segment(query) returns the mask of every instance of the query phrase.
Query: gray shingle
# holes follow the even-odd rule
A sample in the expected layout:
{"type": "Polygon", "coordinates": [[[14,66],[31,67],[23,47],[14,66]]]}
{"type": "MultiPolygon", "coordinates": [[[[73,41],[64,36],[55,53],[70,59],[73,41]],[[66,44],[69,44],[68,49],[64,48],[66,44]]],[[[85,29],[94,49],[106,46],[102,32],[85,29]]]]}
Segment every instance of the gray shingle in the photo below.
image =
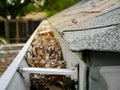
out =
{"type": "Polygon", "coordinates": [[[98,16],[95,18],[91,20],[89,20],[89,21],[84,23],[71,26],[67,27],[68,28],[63,28],[60,30],[58,31],[67,30],[77,30],[81,29],[92,28],[104,26],[114,24],[120,23],[120,6],[119,4],[119,8],[116,9],[110,12],[103,14],[102,12],[102,15],[98,16]]]}
{"type": "Polygon", "coordinates": [[[120,1],[116,3],[111,5],[111,6],[103,11],[102,14],[106,13],[115,9],[120,7],[120,1]]]}
{"type": "Polygon", "coordinates": [[[106,1],[106,0],[101,1],[99,0],[89,0],[88,2],[84,3],[81,5],[81,2],[80,2],[77,4],[69,8],[64,10],[57,14],[49,18],[48,19],[49,23],[50,21],[51,23],[55,28],[58,24],[59,25],[68,21],[72,21],[70,20],[76,17],[80,14],[81,11],[87,11],[91,9],[92,9],[92,5],[94,2],[94,4],[106,1]]]}
{"type": "Polygon", "coordinates": [[[76,51],[86,50],[90,50],[109,51],[116,51],[120,52],[120,0],[92,0],[80,6],[78,4],[69,9],[62,12],[62,13],[58,14],[54,17],[53,15],[52,19],[49,19],[49,20],[54,27],[60,32],[64,32],[64,38],[68,43],[68,45],[70,49],[76,51]],[[77,21],[77,23],[73,23],[72,20],[73,20],[77,21]]]}
{"type": "Polygon", "coordinates": [[[65,41],[66,39],[68,43],[70,49],[75,51],[88,50],[93,50],[108,51],[120,51],[120,25],[118,26],[114,26],[102,28],[95,29],[89,30],[80,31],[72,32],[65,32],[64,39],[65,37],[65,41]]]}

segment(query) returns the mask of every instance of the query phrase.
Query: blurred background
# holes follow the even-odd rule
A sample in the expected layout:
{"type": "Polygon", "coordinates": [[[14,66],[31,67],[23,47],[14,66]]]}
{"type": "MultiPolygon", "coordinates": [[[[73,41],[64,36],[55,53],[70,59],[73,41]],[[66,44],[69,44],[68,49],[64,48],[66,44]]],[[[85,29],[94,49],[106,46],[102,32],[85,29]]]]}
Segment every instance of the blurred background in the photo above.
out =
{"type": "Polygon", "coordinates": [[[45,19],[51,16],[76,3],[81,0],[0,0],[0,43],[25,43],[43,19],[45,19]]]}
{"type": "Polygon", "coordinates": [[[14,59],[19,52],[22,48],[26,42],[30,37],[40,23],[43,19],[46,19],[51,16],[74,4],[78,2],[80,0],[0,0],[0,76],[1,76],[14,59]]]}

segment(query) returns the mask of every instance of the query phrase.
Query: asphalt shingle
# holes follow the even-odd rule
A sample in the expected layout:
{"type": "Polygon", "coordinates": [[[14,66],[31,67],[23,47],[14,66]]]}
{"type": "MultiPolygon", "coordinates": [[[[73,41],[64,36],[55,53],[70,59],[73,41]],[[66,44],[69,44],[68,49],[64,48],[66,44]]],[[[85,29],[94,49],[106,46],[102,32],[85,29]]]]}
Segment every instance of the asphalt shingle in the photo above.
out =
{"type": "Polygon", "coordinates": [[[120,23],[120,7],[115,9],[114,7],[114,10],[107,12],[109,13],[102,14],[99,16],[98,16],[95,18],[91,20],[90,20],[87,22],[80,24],[79,24],[65,28],[63,28],[64,32],[66,30],[76,30],[83,29],[92,28],[106,26],[120,23]]]}
{"type": "Polygon", "coordinates": [[[89,50],[108,51],[116,51],[120,52],[120,0],[91,0],[86,3],[82,4],[79,4],[81,3],[75,5],[67,10],[63,11],[59,14],[56,15],[49,19],[47,20],[50,21],[53,26],[54,27],[55,27],[58,32],[60,32],[64,33],[64,34],[63,38],[67,41],[69,48],[74,51],[89,50]]]}
{"type": "Polygon", "coordinates": [[[108,27],[100,28],[88,30],[79,31],[71,32],[66,32],[64,36],[65,40],[67,40],[68,44],[70,49],[74,51],[88,50],[92,50],[107,51],[120,51],[120,25],[116,25],[118,26],[114,26],[108,27]]]}

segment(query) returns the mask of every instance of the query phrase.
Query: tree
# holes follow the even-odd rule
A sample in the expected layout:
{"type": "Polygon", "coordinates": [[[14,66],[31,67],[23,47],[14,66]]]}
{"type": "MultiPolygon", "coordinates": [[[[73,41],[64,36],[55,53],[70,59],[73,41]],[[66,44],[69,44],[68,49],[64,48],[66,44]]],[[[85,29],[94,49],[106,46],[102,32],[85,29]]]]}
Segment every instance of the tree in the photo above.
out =
{"type": "MultiPolygon", "coordinates": [[[[18,15],[25,15],[26,11],[22,10],[25,9],[26,6],[29,5],[29,7],[31,2],[31,6],[32,5],[34,5],[32,3],[35,3],[31,0],[0,0],[0,14],[2,17],[7,19],[8,14],[9,16],[10,14],[11,18],[15,19],[18,15]]],[[[33,7],[34,6],[32,6],[32,7],[33,7]]]]}
{"type": "Polygon", "coordinates": [[[47,12],[48,16],[50,16],[68,7],[78,2],[79,1],[81,0],[45,0],[44,5],[40,7],[46,12],[47,12]]]}
{"type": "Polygon", "coordinates": [[[18,16],[20,17],[25,15],[29,13],[35,11],[33,12],[40,11],[45,11],[48,15],[49,16],[50,16],[66,8],[75,3],[79,1],[80,0],[0,0],[0,16],[1,16],[6,19],[7,19],[8,14],[10,16],[11,16],[12,19],[14,19],[18,16]]]}

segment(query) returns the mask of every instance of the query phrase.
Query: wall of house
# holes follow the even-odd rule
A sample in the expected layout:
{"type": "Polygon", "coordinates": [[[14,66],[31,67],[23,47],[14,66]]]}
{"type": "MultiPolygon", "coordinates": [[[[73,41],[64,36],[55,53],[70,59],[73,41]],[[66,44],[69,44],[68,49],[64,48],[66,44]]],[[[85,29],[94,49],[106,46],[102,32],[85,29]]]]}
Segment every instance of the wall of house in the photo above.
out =
{"type": "Polygon", "coordinates": [[[120,77],[119,79],[120,75],[120,68],[119,70],[120,66],[120,53],[118,52],[111,52],[93,51],[94,52],[90,52],[89,55],[89,59],[88,59],[90,64],[89,65],[89,90],[119,90],[120,86],[120,77]]]}

